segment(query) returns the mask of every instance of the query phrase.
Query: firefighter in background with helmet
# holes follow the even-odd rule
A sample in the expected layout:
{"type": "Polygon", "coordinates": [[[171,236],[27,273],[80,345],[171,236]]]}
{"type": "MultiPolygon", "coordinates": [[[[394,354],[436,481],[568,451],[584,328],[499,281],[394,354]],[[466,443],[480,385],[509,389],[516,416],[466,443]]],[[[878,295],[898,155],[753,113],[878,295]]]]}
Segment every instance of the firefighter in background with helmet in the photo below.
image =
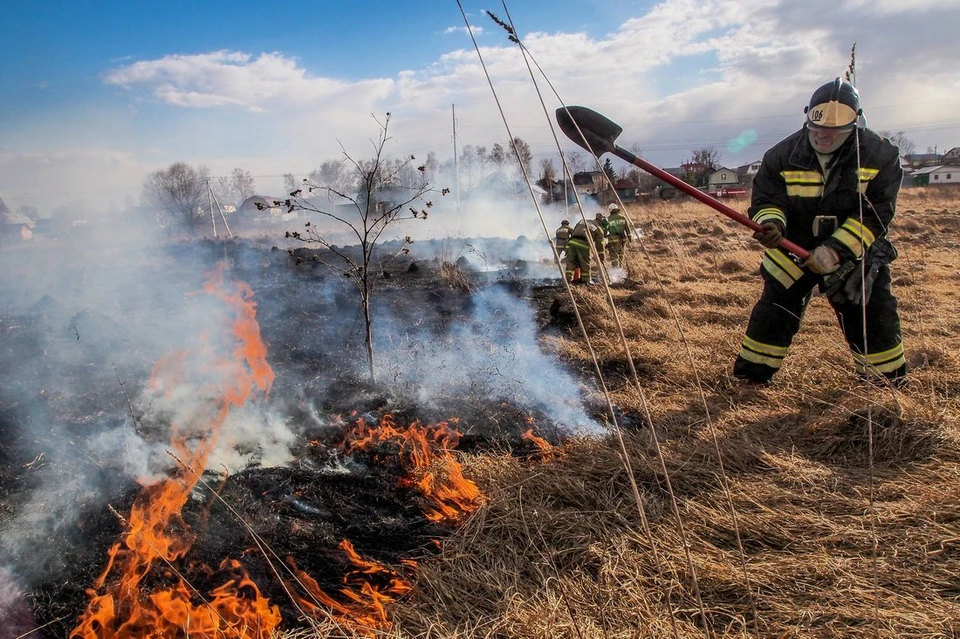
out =
{"type": "Polygon", "coordinates": [[[764,228],[753,236],[766,248],[761,267],[764,289],[752,312],[733,370],[734,376],[755,384],[767,384],[780,368],[800,324],[814,287],[819,286],[834,310],[861,377],[878,373],[900,386],[907,372],[896,300],[891,291],[890,263],[897,255],[885,235],[894,216],[903,174],[897,146],[874,132],[857,124],[862,113],[859,93],[853,85],[838,78],[821,86],[811,95],[803,128],[766,151],[755,179],[749,215],[764,228]],[[809,250],[811,256],[798,266],[778,244],[783,237],[809,250]]]}
{"type": "Polygon", "coordinates": [[[624,266],[624,260],[626,245],[632,241],[629,228],[629,222],[622,214],[618,204],[612,202],[608,208],[609,214],[607,228],[607,245],[611,258],[611,267],[616,268],[624,266]]]}
{"type": "Polygon", "coordinates": [[[572,229],[568,220],[562,220],[560,227],[555,230],[555,245],[557,253],[562,256],[567,247],[567,244],[572,234],[572,229]]]}
{"type": "Polygon", "coordinates": [[[567,244],[567,255],[565,267],[565,276],[567,281],[572,283],[593,284],[591,265],[592,261],[590,239],[601,256],[604,237],[604,231],[595,220],[582,220],[577,223],[567,244]]]}

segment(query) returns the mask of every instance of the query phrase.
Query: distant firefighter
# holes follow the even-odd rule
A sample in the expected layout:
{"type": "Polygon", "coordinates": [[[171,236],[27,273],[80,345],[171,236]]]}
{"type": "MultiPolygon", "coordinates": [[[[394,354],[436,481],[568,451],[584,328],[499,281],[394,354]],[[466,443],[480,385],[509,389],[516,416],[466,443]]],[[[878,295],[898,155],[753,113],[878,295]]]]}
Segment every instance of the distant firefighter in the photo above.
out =
{"type": "Polygon", "coordinates": [[[592,260],[588,232],[598,253],[602,255],[604,236],[604,232],[601,226],[593,219],[585,222],[581,220],[574,228],[570,239],[567,244],[567,257],[565,269],[566,280],[573,283],[593,284],[591,266],[592,260]]]}
{"type": "Polygon", "coordinates": [[[563,220],[559,228],[556,229],[555,236],[555,244],[557,253],[562,255],[566,250],[568,242],[571,236],[573,231],[568,220],[563,220]]]}
{"type": "Polygon", "coordinates": [[[626,246],[632,241],[628,220],[623,216],[618,205],[614,203],[609,206],[609,215],[607,227],[607,241],[611,262],[611,267],[618,268],[623,266],[626,246]]]}

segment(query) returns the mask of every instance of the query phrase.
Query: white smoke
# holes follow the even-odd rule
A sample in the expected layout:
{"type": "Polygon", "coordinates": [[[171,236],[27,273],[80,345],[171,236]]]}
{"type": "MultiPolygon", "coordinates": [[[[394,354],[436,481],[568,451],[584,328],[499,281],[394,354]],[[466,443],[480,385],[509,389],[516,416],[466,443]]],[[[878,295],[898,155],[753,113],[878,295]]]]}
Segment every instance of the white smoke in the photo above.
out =
{"type": "Polygon", "coordinates": [[[544,351],[538,341],[533,309],[527,301],[520,299],[503,287],[495,286],[473,292],[470,316],[456,320],[447,334],[404,344],[385,355],[385,359],[400,365],[392,374],[418,389],[421,401],[433,402],[452,397],[484,397],[512,402],[515,406],[543,412],[554,424],[567,433],[600,433],[604,429],[587,412],[584,405],[585,391],[572,375],[561,367],[554,356],[544,351]]]}

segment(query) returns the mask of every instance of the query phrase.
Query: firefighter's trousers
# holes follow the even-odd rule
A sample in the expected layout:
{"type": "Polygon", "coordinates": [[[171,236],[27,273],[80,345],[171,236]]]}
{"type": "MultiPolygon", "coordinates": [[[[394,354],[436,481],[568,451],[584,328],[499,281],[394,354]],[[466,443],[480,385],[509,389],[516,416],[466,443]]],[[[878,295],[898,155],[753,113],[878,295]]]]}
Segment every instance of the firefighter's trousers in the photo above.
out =
{"type": "Polygon", "coordinates": [[[624,261],[626,245],[625,239],[611,238],[608,241],[607,251],[609,251],[611,267],[616,268],[624,267],[625,265],[624,261]]]}
{"type": "Polygon", "coordinates": [[[571,238],[566,247],[567,254],[565,272],[566,279],[570,282],[574,281],[574,276],[577,269],[580,268],[580,278],[588,281],[591,276],[591,262],[590,247],[587,240],[576,237],[571,238]]]}
{"type": "MultiPolygon", "coordinates": [[[[733,370],[735,377],[766,383],[778,371],[799,328],[814,287],[822,282],[823,277],[807,271],[787,289],[765,270],[761,270],[764,281],[763,293],[753,309],[745,336],[733,370]]],[[[856,372],[861,376],[866,376],[868,371],[881,374],[892,380],[903,379],[907,371],[896,299],[891,290],[891,278],[889,266],[883,265],[874,283],[865,314],[860,304],[830,302],[855,361],[856,372]],[[863,319],[866,315],[866,347],[864,343],[863,319]]]]}

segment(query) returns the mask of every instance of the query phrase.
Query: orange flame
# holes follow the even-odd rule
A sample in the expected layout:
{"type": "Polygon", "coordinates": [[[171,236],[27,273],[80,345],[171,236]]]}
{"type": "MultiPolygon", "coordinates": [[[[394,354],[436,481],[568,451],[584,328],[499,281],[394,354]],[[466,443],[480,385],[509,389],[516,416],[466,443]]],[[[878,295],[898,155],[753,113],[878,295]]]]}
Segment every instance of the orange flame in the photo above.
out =
{"type": "Polygon", "coordinates": [[[395,451],[407,473],[407,481],[418,488],[423,495],[430,499],[434,507],[425,513],[431,521],[453,523],[463,515],[477,509],[481,502],[481,494],[476,484],[462,476],[462,465],[449,452],[459,444],[460,433],[446,422],[425,426],[416,421],[404,428],[398,428],[392,415],[384,415],[377,427],[371,427],[362,419],[358,420],[355,427],[345,435],[343,450],[347,453],[357,450],[376,453],[380,449],[395,451]]]}
{"type": "Polygon", "coordinates": [[[542,457],[554,456],[558,456],[561,454],[559,450],[542,437],[534,435],[532,427],[520,435],[522,439],[529,441],[538,449],[542,457]]]}
{"type": "Polygon", "coordinates": [[[89,591],[90,601],[76,628],[70,634],[71,639],[138,639],[149,636],[166,637],[268,639],[281,621],[278,607],[270,605],[236,560],[225,561],[219,568],[228,580],[205,597],[191,588],[178,572],[174,586],[144,594],[144,579],[152,573],[158,560],[168,565],[186,555],[195,538],[180,513],[209,458],[220,429],[233,407],[242,406],[256,388],[268,394],[275,375],[266,360],[266,348],[260,337],[251,287],[238,281],[233,292],[225,289],[222,264],[208,274],[204,292],[222,300],[236,315],[231,327],[236,343],[234,359],[210,364],[192,361],[190,352],[181,351],[160,359],[152,374],[150,388],[169,397],[186,383],[212,400],[186,419],[186,424],[174,423],[171,445],[181,457],[182,467],[169,478],[143,488],[135,500],[128,519],[125,539],[110,548],[108,565],[89,591]],[[193,385],[191,373],[199,380],[193,385]]]}
{"type": "Polygon", "coordinates": [[[379,563],[360,557],[349,540],[343,540],[339,545],[354,568],[346,573],[342,579],[343,587],[338,590],[348,601],[336,600],[323,591],[316,580],[298,568],[292,558],[288,558],[288,562],[294,570],[299,583],[311,599],[297,596],[297,601],[305,611],[315,616],[330,613],[317,605],[321,604],[332,610],[336,620],[357,631],[364,632],[387,629],[391,626],[385,606],[411,590],[411,586],[395,572],[379,563]]]}

